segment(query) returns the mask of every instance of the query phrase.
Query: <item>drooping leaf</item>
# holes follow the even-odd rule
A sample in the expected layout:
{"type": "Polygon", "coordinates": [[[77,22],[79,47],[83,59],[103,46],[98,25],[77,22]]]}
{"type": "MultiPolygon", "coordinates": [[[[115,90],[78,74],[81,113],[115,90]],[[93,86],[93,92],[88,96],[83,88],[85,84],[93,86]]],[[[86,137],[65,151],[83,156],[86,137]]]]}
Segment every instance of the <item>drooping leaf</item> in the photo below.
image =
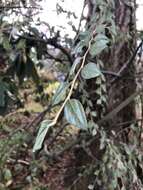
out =
{"type": "Polygon", "coordinates": [[[86,65],[84,67],[81,72],[82,77],[85,79],[89,79],[97,77],[101,75],[102,74],[98,67],[97,67],[95,63],[91,62],[86,65]]]}
{"type": "Polygon", "coordinates": [[[66,82],[62,82],[57,89],[52,99],[52,105],[56,105],[57,104],[61,101],[65,99],[67,90],[69,86],[70,85],[66,82]]]}
{"type": "Polygon", "coordinates": [[[84,40],[81,40],[76,46],[74,49],[73,53],[77,54],[82,52],[83,47],[86,47],[87,45],[84,40]]]}
{"type": "Polygon", "coordinates": [[[77,66],[81,61],[81,57],[77,57],[73,63],[73,64],[70,70],[70,75],[73,75],[77,66]]]}
{"type": "Polygon", "coordinates": [[[81,31],[79,36],[80,40],[82,40],[87,44],[88,44],[91,37],[91,35],[90,31],[86,30],[87,31],[82,32],[81,31]]]}
{"type": "Polygon", "coordinates": [[[3,40],[3,45],[4,49],[9,50],[11,49],[11,46],[8,38],[6,37],[4,37],[3,40]]]}
{"type": "Polygon", "coordinates": [[[27,61],[25,65],[25,74],[29,79],[31,77],[37,86],[39,84],[40,80],[37,70],[35,66],[35,64],[29,56],[27,56],[27,61]]]}
{"type": "Polygon", "coordinates": [[[35,143],[33,148],[33,152],[35,152],[41,149],[42,147],[43,142],[47,133],[49,129],[52,125],[52,121],[50,120],[44,120],[41,124],[40,128],[38,132],[38,135],[37,135],[35,143]]]}
{"type": "Polygon", "coordinates": [[[92,44],[90,51],[91,56],[93,56],[93,57],[101,53],[101,51],[105,49],[106,48],[109,41],[107,37],[106,36],[102,34],[98,34],[95,38],[95,43],[92,44]]]}
{"type": "Polygon", "coordinates": [[[82,105],[78,100],[74,99],[70,99],[67,103],[64,110],[65,117],[68,122],[73,125],[79,128],[84,129],[86,130],[87,128],[87,122],[85,113],[82,105]]]}
{"type": "Polygon", "coordinates": [[[82,32],[79,34],[79,38],[80,40],[76,45],[73,51],[74,54],[77,54],[83,51],[81,50],[85,47],[87,47],[91,37],[90,31],[84,31],[86,32],[82,32]]]}

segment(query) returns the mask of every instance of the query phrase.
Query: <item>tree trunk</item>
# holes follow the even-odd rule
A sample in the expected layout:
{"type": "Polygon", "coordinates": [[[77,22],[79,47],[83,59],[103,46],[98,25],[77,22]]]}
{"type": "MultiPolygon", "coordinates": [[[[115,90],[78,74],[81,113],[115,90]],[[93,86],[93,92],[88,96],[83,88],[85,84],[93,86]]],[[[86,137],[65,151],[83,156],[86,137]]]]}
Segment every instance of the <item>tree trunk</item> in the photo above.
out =
{"type": "MultiPolygon", "coordinates": [[[[115,71],[113,72],[118,73],[130,59],[132,55],[132,50],[135,50],[136,45],[135,14],[135,3],[131,7],[131,0],[129,5],[123,0],[115,0],[115,5],[116,9],[115,16],[116,24],[119,28],[119,35],[123,33],[123,38],[115,44],[111,50],[110,55],[107,55],[107,59],[103,62],[105,63],[105,67],[108,70],[115,71]],[[108,63],[106,60],[109,60],[108,63]],[[127,37],[130,36],[129,38],[127,37]]],[[[116,80],[114,84],[111,84],[108,90],[108,99],[109,97],[108,111],[109,111],[113,109],[127,98],[136,91],[136,86],[134,74],[135,74],[135,63],[133,60],[128,66],[122,73],[123,73],[121,80],[116,80]]],[[[117,123],[121,123],[123,122],[130,121],[135,118],[135,107],[134,102],[133,102],[128,105],[112,119],[112,121],[115,125],[115,127],[117,123]]]]}
{"type": "MultiPolygon", "coordinates": [[[[111,71],[117,74],[121,70],[122,70],[120,78],[114,76],[110,77],[107,74],[106,77],[107,93],[108,101],[107,99],[106,113],[105,115],[122,103],[125,100],[136,91],[136,84],[134,75],[135,73],[135,61],[131,61],[125,69],[124,68],[127,63],[130,59],[136,47],[136,33],[135,14],[135,10],[136,4],[131,1],[115,0],[115,23],[118,28],[117,35],[117,40],[115,44],[111,47],[108,53],[104,53],[100,56],[104,64],[104,68],[103,69],[107,71],[111,71]]],[[[111,123],[115,131],[116,129],[116,124],[122,123],[124,122],[133,120],[135,117],[135,105],[133,101],[129,104],[112,118],[110,118],[109,125],[109,129],[111,123]]],[[[94,92],[96,87],[95,80],[91,80],[88,85],[89,87],[88,92],[94,95],[91,97],[90,95],[92,101],[95,106],[96,111],[97,106],[94,101],[96,94],[92,93],[94,92]]],[[[89,7],[90,12],[89,17],[94,17],[94,4],[92,4],[92,0],[90,0],[90,9],[89,7]]],[[[100,113],[98,118],[100,120],[100,113]]]]}
{"type": "MultiPolygon", "coordinates": [[[[111,47],[108,53],[103,53],[100,57],[104,64],[104,70],[111,71],[117,74],[120,70],[124,70],[121,73],[122,77],[120,78],[106,76],[107,92],[107,97],[108,97],[107,101],[106,110],[104,113],[105,115],[112,111],[119,105],[136,91],[136,84],[134,75],[135,73],[135,62],[133,61],[128,64],[127,68],[123,69],[125,65],[130,59],[136,47],[136,36],[135,13],[135,6],[136,8],[135,2],[131,1],[119,0],[115,0],[115,21],[118,28],[118,35],[120,39],[117,39],[116,43],[111,47]]],[[[102,127],[106,126],[105,127],[109,133],[113,130],[116,132],[120,130],[117,124],[126,122],[135,119],[135,105],[134,100],[123,109],[115,115],[108,120],[102,127]]],[[[92,96],[90,94],[90,99],[94,105],[93,109],[97,111],[98,116],[97,120],[104,118],[102,106],[97,105],[95,96],[96,98],[97,94],[93,92],[95,92],[97,85],[94,79],[92,79],[87,82],[87,90],[92,96]]],[[[102,153],[99,149],[99,144],[100,142],[96,140],[92,144],[90,148],[93,154],[99,160],[101,160],[102,153]]],[[[89,158],[82,160],[83,156],[79,154],[82,150],[78,149],[76,154],[77,158],[77,166],[83,165],[83,162],[92,162],[89,158]]],[[[95,8],[94,10],[94,4],[92,0],[88,0],[89,11],[88,18],[88,23],[94,15],[95,8]]],[[[76,190],[88,190],[89,181],[87,179],[82,181],[76,188],[76,190]],[[84,184],[81,188],[81,183],[84,184]]],[[[129,135],[125,134],[123,140],[127,141],[129,135]]],[[[102,186],[102,190],[107,188],[103,187],[102,186]]],[[[124,127],[128,127],[128,125],[124,125],[124,127]]],[[[101,189],[98,186],[97,189],[101,189]]]]}

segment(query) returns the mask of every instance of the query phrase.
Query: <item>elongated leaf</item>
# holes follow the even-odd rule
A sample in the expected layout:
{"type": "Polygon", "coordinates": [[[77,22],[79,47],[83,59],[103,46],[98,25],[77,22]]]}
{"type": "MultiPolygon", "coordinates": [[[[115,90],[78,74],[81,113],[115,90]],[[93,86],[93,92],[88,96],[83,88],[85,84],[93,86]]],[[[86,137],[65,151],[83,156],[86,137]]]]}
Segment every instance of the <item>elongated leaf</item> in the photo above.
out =
{"type": "Polygon", "coordinates": [[[75,48],[74,49],[73,53],[76,54],[82,52],[83,47],[87,47],[90,39],[91,37],[91,35],[89,31],[84,31],[86,32],[81,32],[79,36],[80,40],[79,44],[78,42],[75,48]]]}
{"type": "Polygon", "coordinates": [[[81,72],[82,77],[85,79],[89,79],[97,77],[101,75],[102,74],[98,67],[97,67],[95,63],[89,62],[91,63],[89,63],[86,65],[84,67],[81,72]]]}
{"type": "Polygon", "coordinates": [[[51,126],[52,121],[48,120],[44,120],[41,124],[38,134],[36,138],[36,140],[33,148],[33,152],[37,152],[36,151],[41,149],[42,147],[43,142],[47,133],[49,129],[52,125],[51,126]]]}
{"type": "Polygon", "coordinates": [[[73,53],[76,54],[81,53],[83,48],[84,46],[85,48],[87,44],[86,44],[84,40],[81,40],[76,46],[74,49],[73,53]]]}
{"type": "Polygon", "coordinates": [[[73,75],[77,66],[81,61],[81,57],[77,57],[74,62],[70,70],[70,75],[73,75]]]}
{"type": "Polygon", "coordinates": [[[83,129],[87,129],[87,122],[84,110],[82,105],[79,101],[75,99],[72,99],[68,101],[65,107],[64,111],[65,117],[69,123],[79,128],[83,129]]]}
{"type": "Polygon", "coordinates": [[[70,85],[66,82],[62,82],[58,88],[57,89],[52,99],[52,105],[56,105],[57,104],[61,101],[65,99],[67,90],[69,86],[70,85]]]}

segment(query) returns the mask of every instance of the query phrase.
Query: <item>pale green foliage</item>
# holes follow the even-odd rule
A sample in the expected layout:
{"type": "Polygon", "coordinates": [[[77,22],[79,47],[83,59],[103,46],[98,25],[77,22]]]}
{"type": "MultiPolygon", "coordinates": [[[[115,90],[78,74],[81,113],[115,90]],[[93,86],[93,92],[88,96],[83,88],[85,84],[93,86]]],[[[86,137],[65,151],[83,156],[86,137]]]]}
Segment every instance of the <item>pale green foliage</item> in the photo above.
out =
{"type": "MultiPolygon", "coordinates": [[[[113,139],[109,139],[105,136],[104,142],[105,142],[104,148],[106,149],[106,150],[100,164],[100,168],[95,170],[94,174],[96,177],[96,183],[100,186],[107,187],[105,188],[113,190],[118,189],[120,189],[119,180],[120,180],[122,185],[122,189],[129,190],[127,189],[132,189],[133,187],[137,187],[141,190],[143,188],[142,179],[139,178],[140,173],[137,173],[138,168],[142,169],[143,154],[142,153],[139,149],[138,145],[137,144],[131,145],[121,142],[115,143],[114,138],[116,138],[116,136],[115,135],[113,139]]],[[[137,138],[136,134],[134,134],[134,137],[137,138]]],[[[134,125],[134,130],[136,127],[136,125],[134,125]]]]}
{"type": "Polygon", "coordinates": [[[84,112],[84,109],[82,105],[78,100],[74,99],[70,99],[67,103],[64,110],[64,114],[67,121],[71,124],[79,128],[87,130],[87,123],[86,116],[84,112]]]}
{"type": "Polygon", "coordinates": [[[55,105],[64,100],[66,96],[68,88],[69,88],[69,86],[68,82],[64,82],[60,84],[55,93],[53,97],[52,98],[52,105],[55,105]]]}
{"type": "Polygon", "coordinates": [[[73,63],[73,64],[70,70],[70,75],[74,75],[75,73],[76,68],[81,62],[82,58],[81,57],[77,57],[73,63]]]}
{"type": "Polygon", "coordinates": [[[99,54],[106,48],[108,43],[109,43],[109,40],[105,35],[101,34],[97,34],[97,35],[94,40],[95,41],[91,47],[90,52],[91,56],[95,57],[95,56],[99,54]]]}
{"type": "Polygon", "coordinates": [[[45,121],[42,121],[40,128],[38,132],[38,134],[36,138],[36,141],[33,148],[33,152],[37,152],[36,151],[41,149],[42,147],[43,142],[48,131],[51,126],[50,123],[51,125],[52,121],[47,120],[43,120],[45,121]]]}
{"type": "Polygon", "coordinates": [[[85,79],[89,79],[93,78],[98,77],[102,74],[100,70],[98,68],[95,63],[89,62],[91,63],[89,63],[86,65],[84,67],[81,72],[82,77],[85,79]]]}

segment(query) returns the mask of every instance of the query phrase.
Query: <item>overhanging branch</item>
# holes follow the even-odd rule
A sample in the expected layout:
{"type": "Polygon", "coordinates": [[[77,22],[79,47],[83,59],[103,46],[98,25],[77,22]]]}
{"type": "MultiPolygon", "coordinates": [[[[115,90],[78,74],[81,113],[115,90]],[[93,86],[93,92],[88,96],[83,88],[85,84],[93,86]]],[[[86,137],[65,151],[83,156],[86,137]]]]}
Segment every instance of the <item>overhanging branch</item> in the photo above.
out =
{"type": "Polygon", "coordinates": [[[24,36],[18,36],[23,39],[30,40],[42,43],[53,46],[54,47],[61,50],[63,54],[64,54],[68,57],[67,58],[71,65],[73,64],[73,60],[70,54],[66,49],[66,47],[65,49],[62,45],[58,44],[56,40],[55,39],[55,38],[44,39],[40,38],[30,37],[26,35],[22,35],[24,36]]]}

